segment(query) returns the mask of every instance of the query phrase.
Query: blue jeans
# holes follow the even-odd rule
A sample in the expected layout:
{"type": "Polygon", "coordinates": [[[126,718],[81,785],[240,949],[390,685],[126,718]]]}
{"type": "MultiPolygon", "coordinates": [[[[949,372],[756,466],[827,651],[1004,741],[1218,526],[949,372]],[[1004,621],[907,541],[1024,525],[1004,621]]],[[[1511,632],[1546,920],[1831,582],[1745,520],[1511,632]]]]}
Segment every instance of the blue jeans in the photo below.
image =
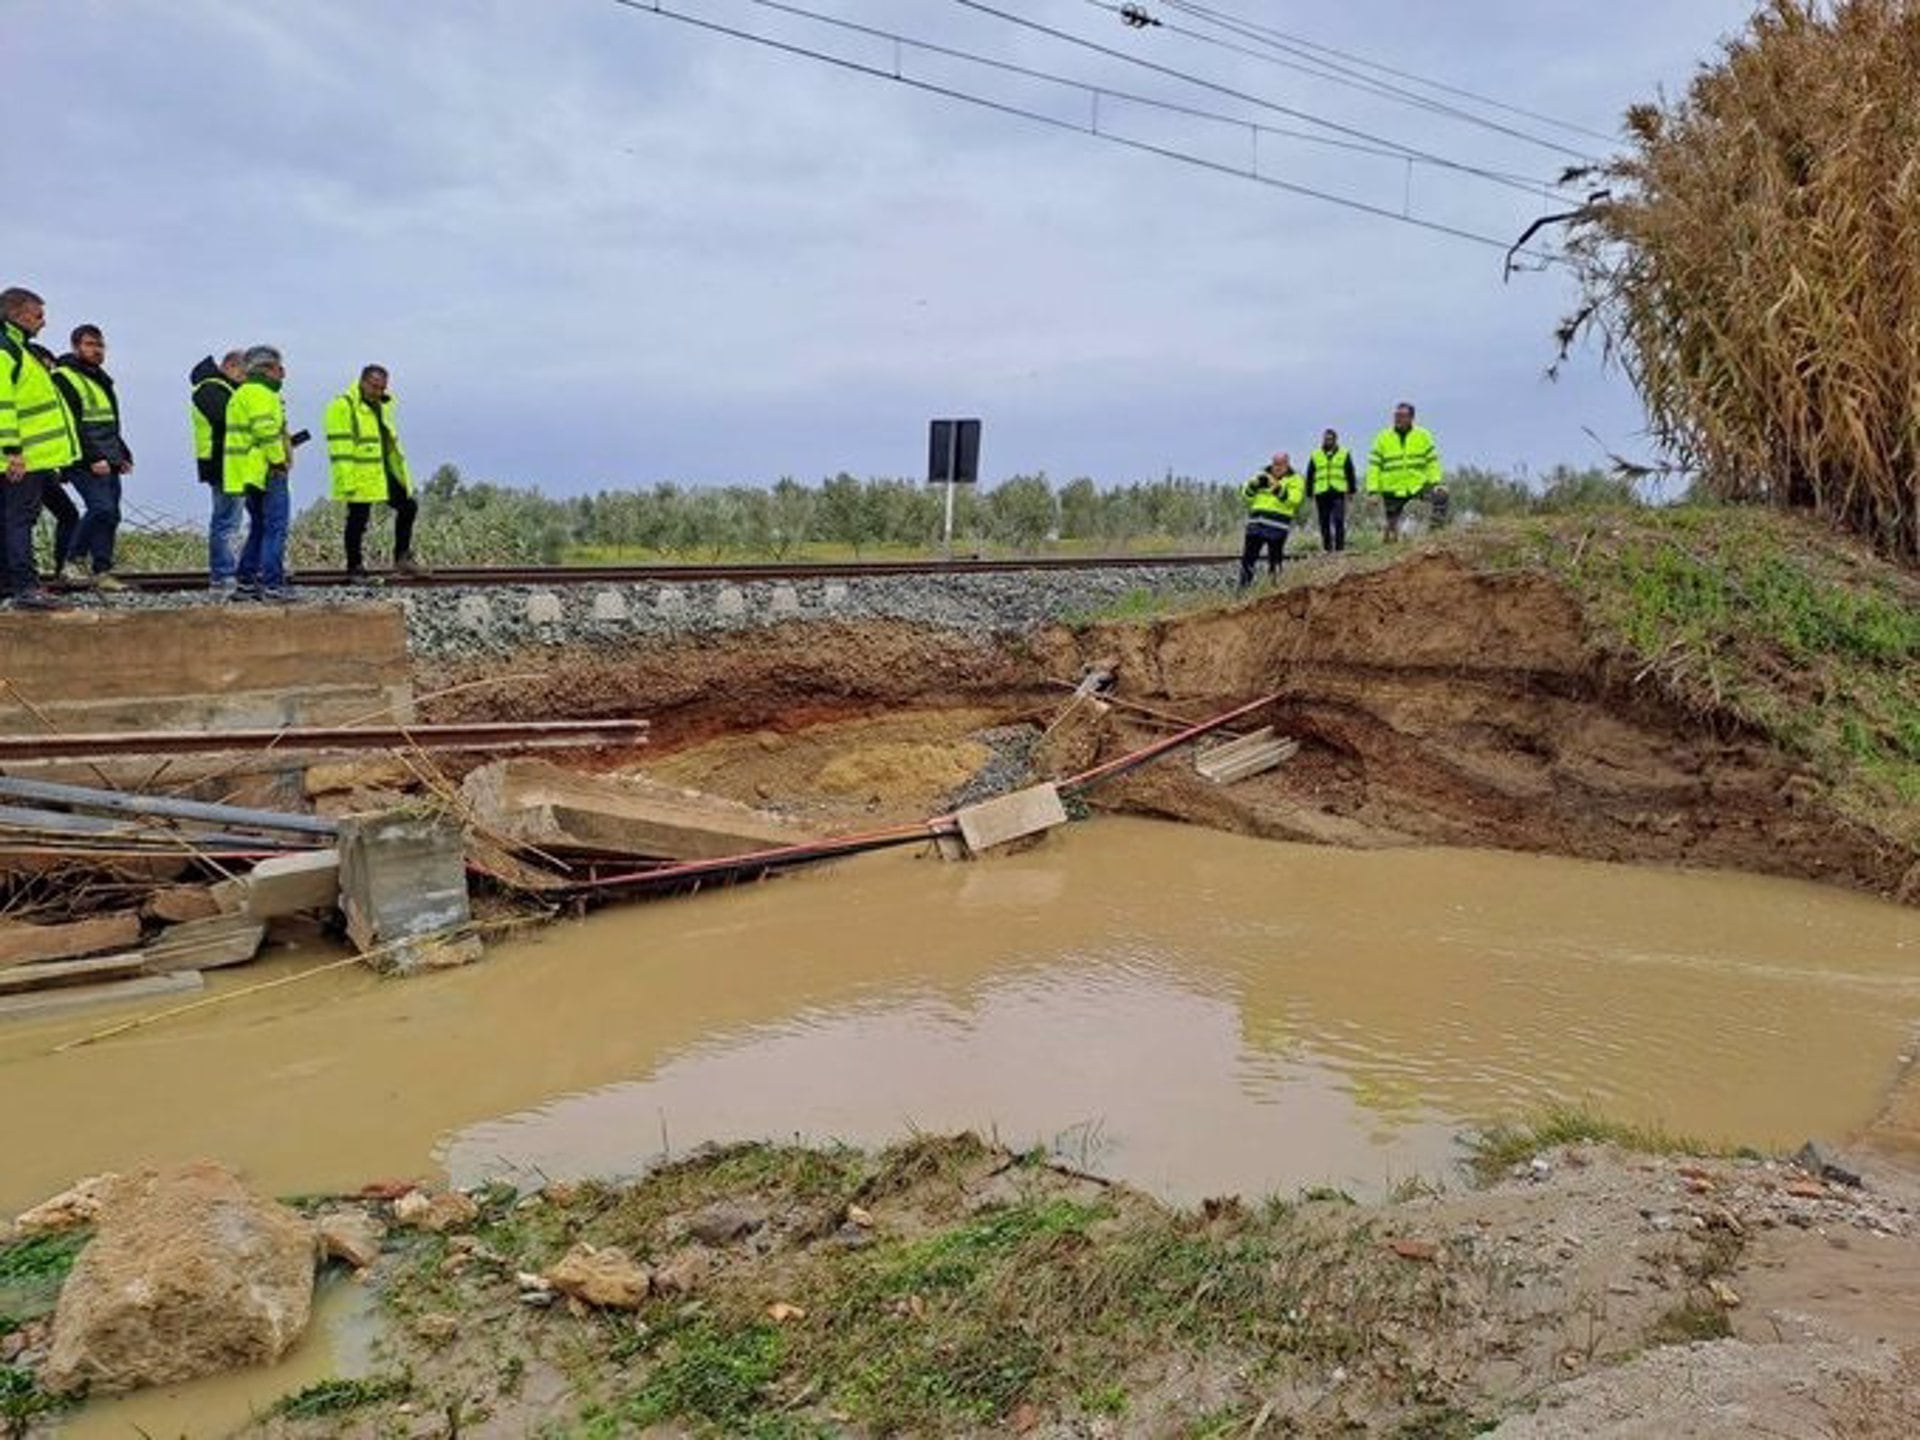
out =
{"type": "Polygon", "coordinates": [[[73,536],[70,549],[62,559],[89,557],[93,574],[107,573],[113,569],[115,542],[121,517],[122,477],[116,473],[99,475],[84,467],[76,467],[67,473],[85,506],[85,511],[73,536]]]}
{"type": "Polygon", "coordinates": [[[231,585],[235,581],[237,561],[237,539],[246,507],[242,495],[227,493],[221,486],[211,486],[212,506],[208,531],[209,573],[210,583],[215,586],[231,585]]]}
{"type": "Polygon", "coordinates": [[[248,518],[247,534],[238,565],[237,580],[242,587],[278,590],[286,586],[285,553],[290,523],[290,483],[287,475],[268,476],[263,488],[246,490],[244,497],[248,518]]]}

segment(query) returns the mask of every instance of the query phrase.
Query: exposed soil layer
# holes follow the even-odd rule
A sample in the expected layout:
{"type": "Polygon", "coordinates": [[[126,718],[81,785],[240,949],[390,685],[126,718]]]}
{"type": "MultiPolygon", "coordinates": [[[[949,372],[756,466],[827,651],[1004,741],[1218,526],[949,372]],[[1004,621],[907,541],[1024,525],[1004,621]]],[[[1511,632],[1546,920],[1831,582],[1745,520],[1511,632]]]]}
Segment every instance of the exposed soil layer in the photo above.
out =
{"type": "MultiPolygon", "coordinates": [[[[1727,715],[1683,709],[1652,681],[1601,655],[1574,595],[1545,575],[1480,573],[1450,554],[1425,554],[1376,573],[1352,574],[1237,605],[1150,623],[1104,624],[1000,640],[889,623],[794,625],[746,639],[707,638],[632,649],[534,654],[505,669],[516,678],[430,702],[433,718],[648,715],[656,728],[647,764],[671,758],[682,783],[700,783],[703,742],[754,732],[786,737],[833,722],[904,712],[956,710],[1045,721],[1057,715],[1069,682],[1093,665],[1115,671],[1118,698],[1198,719],[1268,692],[1279,695],[1271,720],[1303,743],[1300,755],[1275,773],[1225,789],[1201,781],[1187,764],[1161,763],[1099,792],[1097,804],[1271,837],[1364,847],[1427,844],[1494,847],[1617,861],[1695,865],[1808,878],[1914,899],[1920,853],[1839,813],[1803,765],[1727,715]]],[[[757,778],[736,748],[710,757],[728,792],[750,800],[782,779],[778,745],[767,745],[769,774],[757,778]]],[[[1161,730],[1141,729],[1118,710],[1078,754],[1114,755],[1161,730]]],[[[422,692],[501,673],[495,667],[434,669],[420,678],[422,692]]]]}

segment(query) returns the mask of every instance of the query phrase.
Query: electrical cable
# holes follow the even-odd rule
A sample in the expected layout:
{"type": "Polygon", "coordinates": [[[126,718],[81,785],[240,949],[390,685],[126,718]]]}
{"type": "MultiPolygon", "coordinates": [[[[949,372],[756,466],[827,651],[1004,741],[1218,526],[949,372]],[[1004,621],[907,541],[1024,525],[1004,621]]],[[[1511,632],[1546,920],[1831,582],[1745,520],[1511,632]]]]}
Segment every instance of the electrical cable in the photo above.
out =
{"type": "Polygon", "coordinates": [[[1097,42],[1061,29],[1008,12],[978,0],[952,0],[955,4],[1006,22],[1200,88],[1209,90],[1352,138],[1395,149],[1407,158],[1424,160],[1437,167],[1468,174],[1533,195],[1563,187],[1547,181],[1519,181],[1498,172],[1457,161],[1388,138],[1318,116],[1097,42]]]}
{"type": "Polygon", "coordinates": [[[1164,6],[1190,15],[1251,30],[1276,42],[1358,65],[1490,108],[1612,145],[1620,138],[1574,122],[1506,102],[1465,87],[1458,86],[1311,40],[1307,37],[1233,15],[1190,0],[1158,0],[1164,6]]]}
{"type": "MultiPolygon", "coordinates": [[[[1597,163],[1599,157],[1430,97],[1416,94],[1321,58],[1292,45],[1264,37],[1255,29],[1230,20],[1208,20],[1204,22],[1267,48],[1256,48],[1158,19],[1152,26],[1182,38],[1313,78],[1336,81],[1379,98],[1471,125],[1586,163],[1597,163]]],[[[1089,4],[1125,18],[1134,7],[1114,0],[1088,0],[1089,4]]]]}
{"type": "MultiPolygon", "coordinates": [[[[1395,222],[1506,252],[1510,242],[1489,235],[1237,167],[1179,150],[1121,136],[1061,118],[775,38],[669,8],[660,0],[609,0],[614,4],[641,15],[650,15],[742,41],[794,57],[810,59],[843,70],[893,82],[1001,114],[1092,137],[1127,148],[1395,222]]],[[[1543,263],[1558,263],[1557,257],[1536,253],[1527,257],[1543,263]]],[[[1095,95],[1102,91],[1089,83],[1083,87],[1095,95]]]]}

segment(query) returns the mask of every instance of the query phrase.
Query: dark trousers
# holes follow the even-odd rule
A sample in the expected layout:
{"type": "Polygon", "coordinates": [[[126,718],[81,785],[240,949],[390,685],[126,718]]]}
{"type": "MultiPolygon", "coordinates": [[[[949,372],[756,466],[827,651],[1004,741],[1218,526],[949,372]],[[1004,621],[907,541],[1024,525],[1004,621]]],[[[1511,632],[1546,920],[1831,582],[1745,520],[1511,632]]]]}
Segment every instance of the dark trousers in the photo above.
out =
{"type": "MultiPolygon", "coordinates": [[[[418,500],[389,476],[387,503],[395,514],[394,559],[398,561],[410,558],[413,530],[418,511],[418,500]]],[[[364,539],[375,502],[349,502],[347,509],[344,540],[348,571],[364,570],[364,539]]]]}
{"type": "Polygon", "coordinates": [[[1249,522],[1246,530],[1240,569],[1239,586],[1243,591],[1253,583],[1257,562],[1264,548],[1269,556],[1268,567],[1269,578],[1277,578],[1281,570],[1289,528],[1285,523],[1263,520],[1249,522]]]}
{"type": "Polygon", "coordinates": [[[111,472],[101,476],[82,466],[67,473],[86,508],[71,542],[71,553],[61,556],[61,560],[89,558],[93,574],[105,574],[113,569],[117,532],[120,524],[123,483],[121,475],[111,472]]]}
{"type": "Polygon", "coordinates": [[[19,481],[8,481],[0,470],[0,555],[3,559],[7,592],[16,597],[39,589],[39,579],[33,549],[34,529],[41,510],[44,491],[58,484],[58,471],[27,472],[19,481]]]}
{"type": "Polygon", "coordinates": [[[55,476],[46,484],[41,498],[43,510],[54,517],[52,568],[56,574],[69,558],[74,548],[74,539],[80,520],[80,511],[61,482],[63,477],[55,476]]]}
{"type": "Polygon", "coordinates": [[[1323,550],[1329,553],[1343,551],[1346,547],[1346,516],[1347,496],[1345,492],[1324,492],[1315,496],[1323,550]]]}

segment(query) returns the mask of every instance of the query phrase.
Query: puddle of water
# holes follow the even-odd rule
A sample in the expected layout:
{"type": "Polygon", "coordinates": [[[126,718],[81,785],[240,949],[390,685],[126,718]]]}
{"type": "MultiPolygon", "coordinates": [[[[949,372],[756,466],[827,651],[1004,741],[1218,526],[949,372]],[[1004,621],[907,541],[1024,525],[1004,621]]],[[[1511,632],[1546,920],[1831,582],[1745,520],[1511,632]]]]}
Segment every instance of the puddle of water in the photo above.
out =
{"type": "Polygon", "coordinates": [[[1461,1125],[1566,1100],[1717,1141],[1773,1146],[1854,1132],[1875,1114],[1920,1012],[1920,930],[1911,911],[1806,884],[1471,852],[1348,853],[1105,818],[1022,856],[962,867],[895,852],[742,890],[608,912],[502,948],[473,970],[393,984],[346,970],[57,1057],[50,1045],[103,1024],[98,1016],[0,1030],[0,1084],[10,1131],[0,1208],[25,1206],[87,1172],[206,1154],[237,1164],[270,1193],[342,1188],[443,1163],[462,1179],[537,1168],[550,1176],[631,1171],[707,1139],[792,1136],[882,1143],[910,1128],[976,1127],[1017,1145],[1037,1141],[1175,1199],[1333,1183],[1366,1192],[1446,1164],[1461,1125]]]}
{"type": "Polygon", "coordinates": [[[54,1431],[59,1440],[192,1440],[196,1437],[231,1433],[283,1397],[324,1379],[364,1376],[371,1371],[374,1330],[371,1298],[363,1287],[344,1278],[328,1277],[316,1294],[312,1323],[296,1347],[275,1364],[90,1403],[54,1431]]]}

